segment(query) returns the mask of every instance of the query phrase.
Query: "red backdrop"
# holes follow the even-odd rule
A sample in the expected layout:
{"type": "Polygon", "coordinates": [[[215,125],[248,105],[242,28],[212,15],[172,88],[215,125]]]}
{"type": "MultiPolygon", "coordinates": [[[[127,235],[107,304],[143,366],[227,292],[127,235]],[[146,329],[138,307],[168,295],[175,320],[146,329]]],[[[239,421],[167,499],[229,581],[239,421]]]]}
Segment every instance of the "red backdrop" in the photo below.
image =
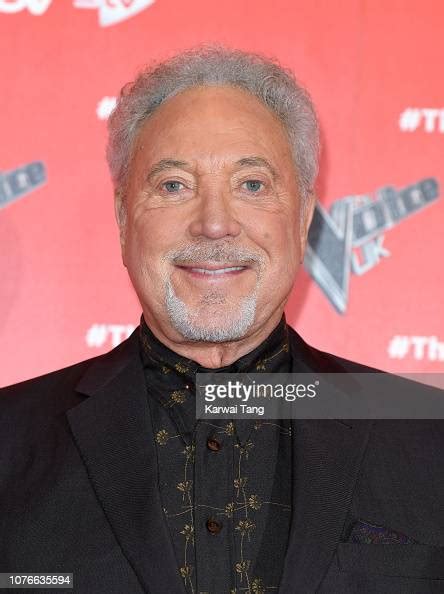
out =
{"type": "MultiPolygon", "coordinates": [[[[22,380],[106,351],[126,337],[139,320],[140,308],[120,260],[117,228],[113,219],[112,191],[104,156],[107,114],[118,91],[146,63],[207,40],[273,55],[291,68],[311,92],[318,109],[323,132],[322,171],[319,182],[320,222],[329,222],[335,242],[346,251],[328,262],[324,286],[312,260],[301,271],[286,311],[288,320],[313,346],[391,371],[440,371],[444,365],[444,267],[441,262],[444,204],[440,197],[444,121],[442,64],[444,60],[443,5],[438,1],[350,0],[305,2],[301,0],[226,0],[219,2],[191,0],[0,0],[1,95],[0,194],[0,322],[1,344],[0,385],[22,380]],[[377,219],[376,231],[363,245],[347,244],[330,217],[340,205],[351,204],[354,234],[359,224],[359,204],[370,203],[370,225],[377,219]],[[372,206],[381,201],[380,189],[392,185],[395,199],[404,201],[403,214],[394,226],[385,224],[372,206]],[[341,285],[338,306],[337,287],[329,285],[329,270],[350,278],[341,285]],[[430,178],[428,200],[417,183],[430,178]],[[357,263],[370,265],[364,274],[358,274],[357,263]]],[[[314,245],[314,260],[325,265],[314,245]]]]}

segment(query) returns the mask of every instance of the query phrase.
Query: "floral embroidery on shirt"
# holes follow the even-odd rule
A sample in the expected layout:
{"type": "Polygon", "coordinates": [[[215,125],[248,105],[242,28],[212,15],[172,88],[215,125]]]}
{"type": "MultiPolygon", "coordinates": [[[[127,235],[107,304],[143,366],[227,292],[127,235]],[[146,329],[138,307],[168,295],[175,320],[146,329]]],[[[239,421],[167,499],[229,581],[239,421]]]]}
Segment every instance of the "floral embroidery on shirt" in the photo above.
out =
{"type": "MultiPolygon", "coordinates": [[[[180,544],[181,550],[176,549],[179,573],[189,594],[264,594],[278,591],[278,578],[270,583],[268,575],[261,575],[261,565],[255,565],[256,560],[251,554],[257,528],[265,518],[273,518],[272,526],[276,518],[290,518],[291,507],[289,497],[285,500],[267,497],[261,492],[262,482],[255,479],[250,486],[251,472],[260,462],[265,443],[279,443],[279,439],[291,438],[291,427],[289,422],[283,425],[279,422],[258,419],[251,422],[252,435],[243,441],[239,439],[235,421],[222,422],[213,424],[199,421],[210,430],[209,437],[224,440],[221,454],[217,451],[214,455],[232,456],[232,495],[224,501],[201,500],[196,503],[193,475],[196,453],[195,432],[190,441],[179,431],[174,431],[173,427],[188,427],[187,417],[181,413],[193,411],[194,401],[190,397],[189,386],[194,383],[193,362],[159,360],[158,355],[150,343],[147,332],[142,332],[141,343],[151,369],[158,369],[166,388],[170,385],[173,389],[160,391],[155,395],[161,405],[156,413],[161,421],[155,428],[155,441],[160,455],[159,464],[164,460],[168,467],[175,468],[174,474],[160,470],[161,492],[165,517],[169,525],[174,545],[180,544]],[[196,534],[195,515],[197,509],[203,509],[214,518],[222,518],[222,524],[232,525],[235,545],[231,581],[234,588],[227,583],[226,592],[205,590],[197,589],[195,561],[196,549],[196,534]],[[179,417],[183,425],[176,425],[179,417]]],[[[276,371],[276,362],[289,355],[287,326],[283,326],[285,340],[268,356],[256,359],[249,371],[276,371]]],[[[206,447],[205,443],[200,443],[199,447],[206,447]]],[[[288,476],[287,470],[282,476],[288,476]]]]}

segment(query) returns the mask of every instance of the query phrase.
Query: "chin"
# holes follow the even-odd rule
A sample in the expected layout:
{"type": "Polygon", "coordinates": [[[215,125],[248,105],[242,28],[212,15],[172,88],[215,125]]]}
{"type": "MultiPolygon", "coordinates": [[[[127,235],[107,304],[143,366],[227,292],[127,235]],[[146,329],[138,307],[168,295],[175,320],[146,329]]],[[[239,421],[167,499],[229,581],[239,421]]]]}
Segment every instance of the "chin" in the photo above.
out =
{"type": "Polygon", "coordinates": [[[246,335],[248,328],[236,326],[224,326],[220,325],[216,326],[198,326],[190,325],[186,327],[182,326],[176,328],[185,339],[197,342],[204,342],[219,343],[230,342],[241,339],[246,335]]]}
{"type": "Polygon", "coordinates": [[[214,303],[216,295],[212,295],[209,304],[189,305],[177,296],[171,284],[167,283],[166,287],[165,302],[166,310],[172,326],[186,339],[195,341],[214,342],[226,342],[243,338],[254,322],[256,310],[256,294],[239,300],[236,304],[231,303],[226,305],[214,303]]]}
{"type": "Polygon", "coordinates": [[[244,337],[254,322],[254,311],[244,312],[241,316],[238,308],[234,314],[231,307],[229,311],[223,313],[211,311],[205,314],[200,307],[199,313],[194,315],[192,311],[188,310],[169,312],[172,325],[186,338],[193,341],[216,342],[226,342],[236,340],[244,337]]]}

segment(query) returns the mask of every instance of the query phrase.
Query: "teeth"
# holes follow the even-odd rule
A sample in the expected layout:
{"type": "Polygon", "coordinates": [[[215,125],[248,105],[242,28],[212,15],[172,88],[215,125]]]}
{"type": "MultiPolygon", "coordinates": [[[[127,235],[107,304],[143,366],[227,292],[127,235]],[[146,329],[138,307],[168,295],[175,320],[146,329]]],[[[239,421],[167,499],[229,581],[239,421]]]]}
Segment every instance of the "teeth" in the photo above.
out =
{"type": "Polygon", "coordinates": [[[218,275],[223,274],[227,272],[239,270],[242,270],[246,267],[242,266],[239,266],[241,267],[232,267],[213,270],[206,269],[200,268],[191,268],[192,271],[210,275],[218,275]]]}

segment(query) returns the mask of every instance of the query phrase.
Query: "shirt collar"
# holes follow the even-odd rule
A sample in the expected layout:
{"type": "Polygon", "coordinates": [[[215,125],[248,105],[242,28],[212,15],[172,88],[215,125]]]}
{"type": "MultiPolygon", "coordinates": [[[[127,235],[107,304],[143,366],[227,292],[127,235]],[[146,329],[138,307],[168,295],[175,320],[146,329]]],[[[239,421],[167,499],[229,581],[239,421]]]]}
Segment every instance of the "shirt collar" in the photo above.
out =
{"type": "MultiPolygon", "coordinates": [[[[284,313],[279,323],[266,339],[253,350],[227,366],[216,368],[205,368],[195,361],[182,356],[171,349],[158,340],[146,323],[142,315],[139,329],[140,349],[149,394],[167,411],[175,424],[185,444],[189,444],[196,425],[194,392],[196,373],[229,373],[248,372],[252,373],[273,372],[289,373],[291,369],[291,360],[289,334],[289,329],[284,313]]],[[[246,443],[254,424],[248,419],[238,419],[231,423],[234,429],[240,444],[246,443]]],[[[228,422],[215,420],[215,424],[228,422]]]]}

